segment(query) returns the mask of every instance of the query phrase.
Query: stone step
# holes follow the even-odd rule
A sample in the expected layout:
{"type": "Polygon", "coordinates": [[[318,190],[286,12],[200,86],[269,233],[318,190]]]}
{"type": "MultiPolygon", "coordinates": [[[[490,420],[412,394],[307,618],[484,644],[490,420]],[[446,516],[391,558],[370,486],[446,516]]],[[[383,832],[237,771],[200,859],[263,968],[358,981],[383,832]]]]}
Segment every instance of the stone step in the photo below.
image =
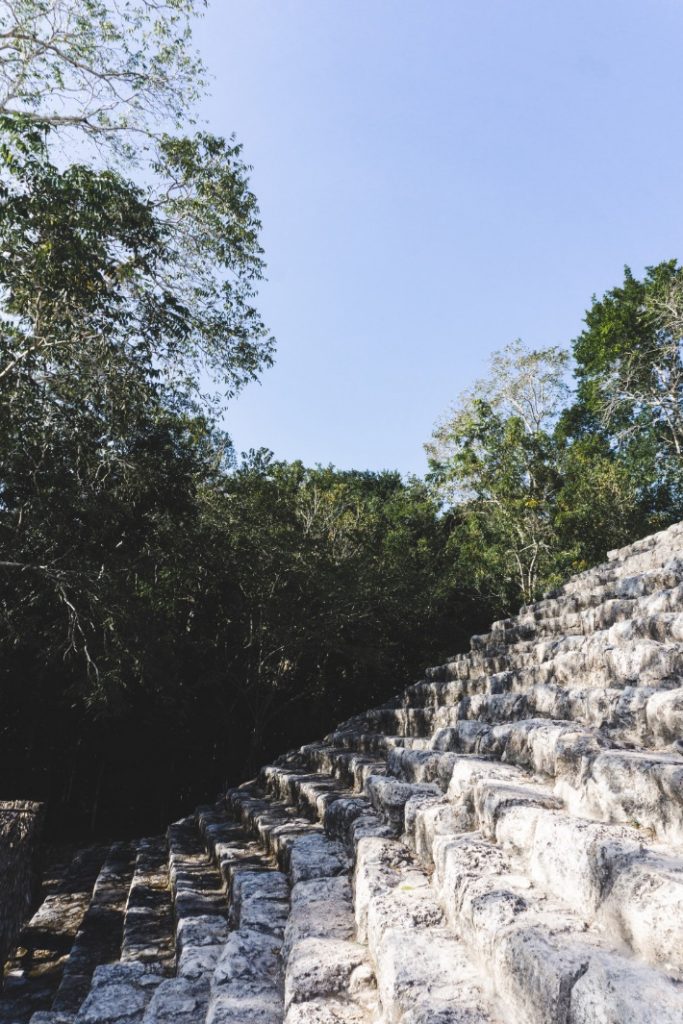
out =
{"type": "MultiPolygon", "coordinates": [[[[399,865],[410,861],[411,854],[402,846],[398,861],[394,851],[389,886],[379,885],[375,863],[370,884],[370,858],[364,862],[367,899],[354,907],[360,943],[352,941],[353,918],[349,916],[352,895],[347,875],[337,873],[344,859],[338,846],[334,846],[321,865],[318,843],[331,843],[307,821],[314,844],[303,852],[313,878],[297,881],[292,890],[293,911],[286,930],[286,969],[285,992],[288,1024],[311,1021],[368,1022],[374,1020],[375,1000],[373,980],[376,975],[384,1020],[423,1022],[488,1022],[497,1019],[489,1012],[475,974],[454,936],[446,929],[436,930],[430,927],[443,918],[429,893],[426,873],[413,864],[400,876],[399,865]],[[365,923],[369,914],[377,924],[369,929],[365,923]],[[414,894],[419,880],[421,889],[419,903],[414,894]],[[370,960],[364,952],[364,942],[368,947],[370,960]]],[[[285,796],[311,812],[332,815],[341,801],[334,798],[344,790],[332,779],[299,776],[296,790],[289,785],[292,769],[274,766],[263,771],[262,779],[271,791],[285,796]]],[[[256,799],[251,813],[255,828],[262,828],[264,800],[256,799]]],[[[275,801],[269,804],[274,821],[277,813],[287,822],[293,815],[275,801]]],[[[364,841],[382,843],[382,838],[355,832],[359,852],[364,841]]],[[[365,819],[374,819],[377,834],[383,831],[366,800],[365,819]]],[[[301,850],[306,838],[301,835],[291,842],[301,850]]],[[[355,884],[357,893],[360,875],[357,860],[355,884]]]]}
{"type": "Polygon", "coordinates": [[[556,791],[574,812],[608,822],[636,823],[660,840],[678,845],[683,844],[683,757],[679,754],[613,748],[600,732],[568,722],[539,719],[533,719],[499,726],[490,726],[484,723],[464,722],[437,732],[432,741],[432,748],[444,752],[469,753],[517,764],[555,781],[556,791]]]}
{"type": "Polygon", "coordinates": [[[235,812],[276,858],[280,867],[288,876],[290,885],[313,878],[328,877],[348,873],[350,866],[346,851],[338,842],[332,841],[325,835],[322,826],[297,813],[295,809],[284,805],[276,800],[255,795],[257,791],[255,786],[253,790],[241,788],[230,793],[231,805],[235,812]]]}
{"type": "MultiPolygon", "coordinates": [[[[598,631],[611,629],[626,620],[678,614],[683,603],[683,582],[672,587],[660,588],[639,597],[608,597],[602,603],[577,611],[560,607],[554,615],[539,617],[528,613],[494,623],[488,633],[471,637],[471,652],[498,654],[518,648],[523,649],[524,645],[557,637],[572,635],[588,636],[598,631]]],[[[683,574],[683,563],[678,564],[683,574]]]]}
{"type": "MultiPolygon", "coordinates": [[[[495,690],[464,694],[455,702],[416,708],[372,709],[352,722],[343,723],[343,731],[352,732],[356,729],[362,734],[383,733],[411,739],[427,739],[436,730],[454,725],[461,721],[481,721],[491,724],[545,717],[576,722],[601,730],[615,742],[639,745],[643,748],[662,748],[672,744],[675,752],[683,735],[683,686],[672,689],[657,689],[652,687],[596,688],[578,689],[548,684],[500,693],[501,685],[513,686],[515,676],[509,675],[504,679],[489,677],[482,680],[484,686],[490,685],[495,690]]],[[[429,699],[434,690],[424,692],[424,698],[429,699]]],[[[456,692],[451,686],[450,696],[454,697],[456,692]]],[[[444,684],[426,684],[431,687],[444,684]]]]}
{"type": "MultiPolygon", "coordinates": [[[[662,1020],[672,1020],[681,1011],[683,992],[665,973],[631,963],[617,952],[629,927],[641,928],[631,947],[636,952],[645,951],[654,964],[670,969],[670,963],[661,960],[676,934],[663,935],[656,953],[650,943],[656,936],[651,907],[641,899],[641,914],[632,900],[628,927],[606,941],[596,920],[584,920],[585,906],[574,908],[553,898],[551,887],[539,892],[532,877],[519,870],[520,864],[511,865],[497,846],[477,838],[475,843],[442,826],[441,830],[432,829],[430,846],[435,865],[441,851],[457,840],[466,865],[477,856],[487,865],[488,895],[504,908],[511,902],[514,909],[514,948],[525,949],[530,942],[537,952],[542,947],[551,960],[546,973],[536,970],[525,984],[514,978],[514,958],[499,975],[499,995],[505,1004],[517,986],[516,998],[520,1012],[534,994],[538,1001],[532,1020],[548,1022],[563,1018],[576,964],[587,962],[591,977],[590,990],[583,1000],[597,1000],[602,1012],[612,1013],[624,1003],[612,993],[615,978],[630,986],[631,996],[642,986],[649,993],[657,993],[664,1007],[662,1020]]],[[[633,830],[610,831],[594,823],[572,823],[565,818],[560,824],[582,836],[591,835],[597,866],[611,849],[614,875],[610,881],[621,886],[621,894],[638,891],[638,885],[668,885],[657,909],[668,908],[667,920],[675,918],[676,885],[672,885],[672,873],[680,869],[674,861],[658,868],[653,852],[645,853],[638,865],[625,865],[623,858],[634,852],[633,830]]],[[[407,784],[389,776],[375,776],[365,782],[374,807],[400,832],[407,803],[425,799],[430,808],[443,803],[439,786],[407,784]]],[[[480,770],[492,772],[494,789],[483,795],[490,815],[495,805],[503,822],[511,808],[522,807],[528,813],[559,816],[553,793],[522,785],[501,787],[495,776],[495,765],[479,760],[480,770]]],[[[310,776],[276,766],[266,772],[271,787],[297,796],[329,817],[342,797],[340,786],[335,803],[316,804],[310,776]]],[[[444,905],[454,929],[459,932],[463,926],[444,905]]],[[[391,755],[396,759],[421,755],[397,750],[391,755]]],[[[519,780],[519,771],[507,765],[499,767],[519,780]]],[[[639,1020],[650,1020],[643,1005],[638,1007],[639,1020]]],[[[330,778],[321,780],[329,796],[332,790],[330,778]]],[[[472,953],[481,959],[481,949],[474,943],[472,953]]],[[[468,819],[460,815],[461,830],[468,819]]],[[[616,896],[610,912],[619,906],[616,896]]],[[[564,861],[572,864],[571,854],[564,861]]],[[[564,880],[558,875],[560,889],[564,880]]]]}
{"type": "MultiPolygon", "coordinates": [[[[354,923],[349,875],[350,863],[344,848],[338,841],[323,832],[321,826],[278,801],[253,797],[241,810],[278,858],[290,880],[292,907],[285,933],[284,955],[285,975],[284,993],[287,1024],[301,1024],[328,1021],[343,1024],[364,1024],[373,1020],[376,1007],[375,979],[366,950],[354,940],[354,923]]],[[[314,816],[313,806],[316,799],[325,797],[326,788],[322,779],[320,792],[307,791],[308,802],[302,800],[299,805],[314,816]]]]}
{"type": "MultiPolygon", "coordinates": [[[[396,834],[408,833],[408,840],[428,866],[432,861],[432,846],[435,835],[474,829],[514,847],[525,874],[558,899],[568,899],[571,910],[584,912],[591,907],[593,918],[608,930],[616,945],[627,945],[646,962],[683,977],[683,948],[679,934],[683,929],[683,859],[658,848],[645,846],[642,831],[633,827],[609,826],[568,815],[551,789],[517,766],[470,757],[395,749],[390,756],[387,776],[371,776],[364,781],[372,806],[390,822],[396,834]]],[[[285,783],[270,782],[305,800],[310,789],[309,776],[291,771],[285,783]]],[[[326,810],[326,823],[334,820],[336,803],[326,810]]],[[[340,784],[337,798],[345,795],[340,784]]]]}
{"type": "Polygon", "coordinates": [[[629,645],[630,650],[611,645],[584,651],[567,651],[550,660],[535,663],[523,668],[509,668],[502,659],[490,666],[455,667],[455,672],[460,674],[449,680],[423,681],[407,690],[404,698],[408,707],[437,706],[453,703],[465,696],[490,692],[523,692],[533,687],[547,685],[574,688],[578,685],[586,689],[623,689],[627,687],[646,686],[652,689],[671,689],[681,685],[681,645],[666,645],[648,641],[640,641],[629,645]]]}
{"type": "Polygon", "coordinates": [[[537,890],[527,876],[519,876],[503,851],[477,834],[435,836],[433,850],[434,867],[433,886],[447,920],[492,983],[500,1001],[513,1016],[533,1024],[554,1024],[558,1021],[627,1021],[639,1024],[673,1024],[683,1019],[683,988],[662,972],[641,964],[617,951],[589,922],[537,890]]]}
{"type": "Polygon", "coordinates": [[[178,975],[195,980],[202,977],[213,969],[228,938],[229,901],[225,883],[204,843],[194,815],[170,825],[168,830],[169,870],[175,920],[175,940],[178,975]]]}
{"type": "Polygon", "coordinates": [[[175,945],[173,911],[168,864],[168,847],[165,837],[140,839],[136,844],[136,856],[135,869],[126,907],[121,958],[123,962],[135,961],[162,964],[172,971],[175,964],[175,945]]]}
{"type": "Polygon", "coordinates": [[[0,1024],[26,1024],[36,1012],[48,1010],[52,1003],[73,943],[91,899],[93,888],[107,852],[107,847],[94,846],[78,851],[57,869],[56,877],[43,882],[42,902],[22,931],[18,945],[5,968],[4,985],[0,994],[0,1024]]]}
{"type": "MultiPolygon", "coordinates": [[[[523,689],[533,685],[550,683],[568,685],[581,676],[583,685],[590,687],[623,687],[629,685],[676,685],[683,673],[683,643],[671,641],[665,643],[647,638],[615,639],[609,629],[587,637],[573,636],[528,645],[528,649],[509,657],[505,654],[491,657],[474,654],[461,656],[446,667],[452,679],[472,681],[506,672],[514,674],[516,688],[523,689]]],[[[625,622],[617,625],[625,629],[629,624],[625,622]]]]}
{"type": "Polygon", "coordinates": [[[681,549],[681,523],[667,530],[643,539],[649,542],[641,547],[630,545],[616,552],[604,562],[572,576],[567,582],[556,589],[555,593],[569,593],[592,586],[595,582],[606,577],[623,576],[629,574],[639,574],[664,564],[677,554],[681,549]]]}
{"type": "Polygon", "coordinates": [[[210,983],[209,978],[192,979],[181,976],[164,978],[154,990],[152,995],[144,1010],[141,1024],[204,1024],[209,1005],[210,983]]]}
{"type": "MultiPolygon", "coordinates": [[[[658,589],[654,594],[636,598],[618,598],[608,597],[600,604],[577,610],[559,607],[554,614],[538,617],[532,613],[523,613],[492,623],[489,632],[473,636],[470,641],[470,649],[474,651],[498,653],[501,648],[510,648],[518,644],[565,635],[588,635],[598,630],[607,628],[647,607],[647,602],[661,593],[658,589]]],[[[679,592],[680,584],[668,593],[679,592]]]]}
{"type": "Polygon", "coordinates": [[[206,805],[196,809],[195,817],[206,848],[215,865],[219,870],[227,891],[229,894],[234,872],[238,867],[259,867],[266,871],[273,867],[271,859],[257,840],[253,839],[225,808],[217,805],[206,805]]]}
{"type": "MultiPolygon", "coordinates": [[[[292,766],[295,771],[304,766],[313,772],[330,775],[342,781],[345,785],[357,791],[363,791],[365,779],[370,775],[379,774],[385,769],[386,761],[371,754],[365,754],[335,746],[332,741],[305,745],[297,753],[296,759],[292,759],[292,766]]],[[[289,765],[277,765],[283,767],[289,765]]]]}
{"type": "Polygon", "coordinates": [[[290,913],[285,930],[283,955],[286,966],[285,987],[286,1024],[362,1024],[373,1019],[377,1009],[376,981],[367,957],[367,951],[355,941],[352,883],[346,874],[329,877],[300,881],[292,888],[290,913]]]}
{"type": "Polygon", "coordinates": [[[164,974],[154,964],[131,963],[112,963],[96,967],[84,1000],[74,1018],[74,1024],[141,1024],[151,1000],[164,979],[164,974]]]}
{"type": "Polygon", "coordinates": [[[340,724],[335,731],[369,732],[383,732],[393,735],[409,736],[417,738],[430,736],[433,730],[434,715],[432,707],[384,707],[373,708],[340,724]]]}
{"type": "Polygon", "coordinates": [[[617,563],[626,560],[630,555],[652,550],[663,544],[677,544],[679,540],[683,541],[683,525],[679,522],[618,548],[607,551],[607,563],[617,563]]]}
{"type": "Polygon", "coordinates": [[[232,880],[232,929],[213,970],[207,1024],[280,1024],[283,1017],[283,982],[280,956],[289,903],[288,885],[283,873],[244,866],[235,871],[232,880]]]}
{"type": "Polygon", "coordinates": [[[410,737],[391,735],[380,732],[358,733],[351,730],[345,730],[325,736],[325,742],[371,758],[385,758],[389,750],[399,747],[409,749],[424,749],[430,746],[432,737],[422,739],[410,737]]]}
{"type": "Polygon", "coordinates": [[[276,798],[285,801],[324,828],[327,835],[340,841],[349,856],[353,858],[359,838],[366,836],[390,837],[394,830],[380,819],[373,809],[370,798],[366,795],[357,795],[343,777],[307,771],[305,767],[294,768],[274,765],[265,767],[260,776],[265,790],[276,798]]]}
{"type": "Polygon", "coordinates": [[[52,1005],[52,1010],[62,1013],[77,1013],[89,991],[94,970],[98,967],[112,964],[118,960],[122,945],[125,908],[134,870],[135,850],[131,843],[116,843],[110,849],[97,878],[89,905],[77,933],[52,1005]]]}
{"type": "Polygon", "coordinates": [[[447,780],[446,797],[427,806],[406,806],[404,827],[411,845],[428,865],[433,861],[433,841],[438,833],[475,830],[514,854],[515,869],[551,896],[566,903],[573,912],[588,915],[618,947],[623,944],[644,961],[681,980],[683,976],[683,856],[647,844],[640,830],[630,826],[607,825],[569,814],[550,788],[516,766],[467,757],[442,765],[400,762],[396,753],[393,766],[405,782],[436,781],[442,791],[447,780]]]}
{"type": "Polygon", "coordinates": [[[675,587],[680,584],[683,572],[679,550],[669,554],[661,564],[647,569],[642,572],[631,571],[627,568],[616,574],[612,572],[595,579],[591,587],[581,586],[576,589],[559,590],[538,601],[520,608],[519,615],[523,617],[529,616],[539,621],[549,616],[554,616],[571,610],[578,611],[597,606],[610,599],[628,599],[644,597],[657,591],[675,587]]]}
{"type": "Polygon", "coordinates": [[[355,910],[358,939],[368,945],[376,975],[380,1000],[385,1020],[407,1024],[488,1024],[505,1019],[496,1013],[483,991],[482,976],[476,964],[471,961],[457,935],[448,928],[430,887],[429,877],[406,848],[397,841],[375,837],[359,839],[354,874],[355,910]]]}
{"type": "MultiPolygon", "coordinates": [[[[640,746],[662,748],[673,744],[680,748],[682,716],[680,686],[672,686],[576,687],[552,682],[525,687],[520,683],[520,674],[507,672],[478,678],[472,681],[424,681],[407,688],[405,695],[406,703],[417,710],[422,707],[427,714],[419,729],[422,734],[430,721],[435,729],[444,726],[449,719],[458,720],[458,707],[479,718],[482,699],[509,694],[518,694],[528,701],[530,714],[575,720],[614,732],[616,738],[621,742],[635,743],[640,746]]],[[[491,712],[498,715],[506,703],[492,701],[491,712]]],[[[406,720],[395,717],[399,730],[404,727],[406,720]]],[[[390,715],[385,710],[383,725],[390,725],[390,715]]],[[[522,707],[512,698],[512,707],[522,707]]],[[[366,717],[370,726],[372,717],[369,712],[366,717]]]]}
{"type": "Polygon", "coordinates": [[[442,914],[431,896],[426,872],[413,862],[411,853],[400,844],[389,842],[369,799],[355,800],[333,776],[315,779],[314,775],[283,766],[269,766],[261,774],[270,791],[282,795],[314,814],[319,814],[341,836],[341,821],[347,824],[346,840],[356,845],[355,892],[355,914],[358,940],[367,942],[376,974],[384,1020],[424,1022],[485,1022],[498,1020],[487,1005],[482,992],[479,976],[455,936],[449,929],[436,927],[442,920],[442,914]],[[353,806],[351,815],[343,814],[349,804],[353,806]]]}
{"type": "Polygon", "coordinates": [[[188,855],[193,855],[195,865],[201,836],[204,862],[211,864],[211,874],[203,871],[204,880],[210,882],[214,891],[219,884],[223,896],[221,920],[225,926],[216,932],[216,916],[194,920],[190,939],[181,952],[178,978],[161,986],[147,1011],[146,1024],[164,1020],[190,1024],[206,1020],[216,1024],[281,1023],[283,1011],[282,981],[279,957],[288,906],[288,886],[282,873],[276,870],[271,859],[258,844],[250,841],[248,834],[221,806],[198,807],[192,820],[185,820],[182,851],[185,869],[188,855]],[[173,1007],[184,1007],[185,1018],[168,1017],[173,1007]],[[161,1009],[166,1009],[166,1017],[160,1018],[161,1009]]]}
{"type": "Polygon", "coordinates": [[[681,565],[681,546],[677,548],[671,548],[655,557],[650,556],[619,566],[597,566],[583,577],[573,577],[562,587],[550,592],[543,600],[524,606],[520,610],[547,613],[549,607],[557,606],[552,602],[558,602],[565,606],[565,602],[573,603],[575,607],[580,608],[601,602],[605,597],[640,596],[644,590],[664,589],[660,582],[672,580],[680,583],[681,565]]]}
{"type": "Polygon", "coordinates": [[[678,554],[683,549],[680,523],[659,534],[655,534],[645,540],[649,542],[643,547],[630,546],[612,554],[608,561],[574,576],[554,592],[561,594],[573,593],[594,586],[596,582],[609,581],[629,574],[639,574],[664,565],[678,554]]]}
{"type": "MultiPolygon", "coordinates": [[[[465,697],[454,706],[444,706],[432,711],[429,717],[434,731],[455,725],[461,721],[478,721],[493,725],[533,718],[546,718],[574,722],[600,730],[615,743],[634,744],[646,749],[661,749],[673,745],[673,752],[677,751],[679,738],[683,735],[683,688],[659,690],[647,686],[598,689],[594,688],[576,689],[553,685],[538,685],[525,690],[501,694],[477,694],[465,697]]],[[[425,735],[426,729],[422,726],[420,735],[425,735]]]]}

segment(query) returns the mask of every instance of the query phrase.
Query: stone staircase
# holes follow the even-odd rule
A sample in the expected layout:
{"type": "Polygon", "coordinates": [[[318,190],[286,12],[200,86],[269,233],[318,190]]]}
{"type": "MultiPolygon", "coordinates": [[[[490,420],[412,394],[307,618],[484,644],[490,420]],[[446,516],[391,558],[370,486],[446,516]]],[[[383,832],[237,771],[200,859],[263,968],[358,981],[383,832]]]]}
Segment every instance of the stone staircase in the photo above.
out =
{"type": "Polygon", "coordinates": [[[470,652],[434,669],[393,701],[346,721],[324,740],[284,756],[218,802],[169,827],[167,836],[100,850],[97,879],[86,901],[76,861],[31,921],[21,942],[49,952],[9,962],[0,1024],[287,1024],[683,1024],[683,524],[610,554],[608,562],[574,578],[553,594],[472,639],[470,652]],[[31,1005],[32,963],[58,964],[31,1005]]]}

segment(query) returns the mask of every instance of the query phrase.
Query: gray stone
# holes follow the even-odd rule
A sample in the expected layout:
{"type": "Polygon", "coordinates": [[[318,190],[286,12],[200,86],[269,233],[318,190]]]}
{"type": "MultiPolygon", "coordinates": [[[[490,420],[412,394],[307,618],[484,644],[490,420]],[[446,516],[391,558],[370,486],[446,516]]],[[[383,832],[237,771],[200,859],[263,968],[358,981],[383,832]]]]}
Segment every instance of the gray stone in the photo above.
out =
{"type": "Polygon", "coordinates": [[[299,940],[289,951],[285,983],[285,1005],[287,1009],[292,1002],[304,1002],[318,997],[337,993],[347,990],[353,971],[364,963],[365,953],[361,946],[350,940],[315,936],[299,940]]]}
{"type": "Polygon", "coordinates": [[[95,970],[90,991],[76,1017],[76,1024],[138,1024],[155,991],[164,978],[158,968],[141,964],[123,964],[119,963],[99,967],[95,970]]]}
{"type": "Polygon", "coordinates": [[[203,1024],[209,1000],[209,981],[205,978],[199,981],[194,981],[181,977],[165,979],[155,991],[145,1011],[143,1024],[203,1024]]]}
{"type": "Polygon", "coordinates": [[[348,858],[341,844],[330,840],[320,833],[297,838],[292,845],[289,861],[289,874],[292,885],[313,878],[320,878],[338,875],[347,872],[349,865],[348,858]]]}
{"type": "Polygon", "coordinates": [[[215,987],[234,983],[241,980],[256,982],[263,979],[270,986],[277,977],[280,967],[281,942],[270,933],[241,928],[232,933],[222,950],[213,973],[213,983],[215,987]]]}

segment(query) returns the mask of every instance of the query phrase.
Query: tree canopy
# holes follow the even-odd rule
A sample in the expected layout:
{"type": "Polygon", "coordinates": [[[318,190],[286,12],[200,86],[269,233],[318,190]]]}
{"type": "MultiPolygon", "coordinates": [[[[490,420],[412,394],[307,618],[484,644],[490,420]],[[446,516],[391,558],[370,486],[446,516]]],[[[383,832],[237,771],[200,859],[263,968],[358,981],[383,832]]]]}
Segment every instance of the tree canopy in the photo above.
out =
{"type": "Polygon", "coordinates": [[[681,518],[681,415],[683,411],[681,348],[683,337],[683,278],[674,260],[647,269],[641,282],[626,268],[624,284],[594,298],[585,316],[585,328],[569,349],[530,350],[518,341],[493,357],[489,376],[476,384],[437,425],[427,448],[431,478],[458,524],[451,541],[460,572],[472,574],[482,594],[495,595],[500,609],[509,612],[576,572],[604,558],[607,550],[681,518]]]}
{"type": "Polygon", "coordinates": [[[0,113],[41,127],[47,125],[74,138],[85,138],[129,158],[161,130],[183,126],[204,86],[204,69],[191,44],[192,19],[205,7],[205,0],[78,0],[2,0],[0,7],[0,113]]]}

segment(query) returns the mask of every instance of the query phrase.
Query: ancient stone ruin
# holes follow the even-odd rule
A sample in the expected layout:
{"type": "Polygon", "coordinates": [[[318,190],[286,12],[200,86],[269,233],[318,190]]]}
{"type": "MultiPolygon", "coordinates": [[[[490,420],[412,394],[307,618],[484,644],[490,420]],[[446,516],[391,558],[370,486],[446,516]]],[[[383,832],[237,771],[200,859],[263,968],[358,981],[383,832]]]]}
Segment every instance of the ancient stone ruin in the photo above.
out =
{"type": "Polygon", "coordinates": [[[471,651],[435,668],[393,702],[346,722],[329,736],[264,767],[258,778],[169,827],[167,836],[85,851],[56,871],[8,969],[0,1018],[6,1024],[240,1024],[630,1024],[683,1024],[683,524],[610,554],[608,562],[570,580],[561,590],[471,640],[471,651]]]}
{"type": "Polygon", "coordinates": [[[33,894],[35,854],[39,843],[43,808],[41,804],[28,801],[0,801],[0,906],[0,962],[4,963],[8,954],[14,946],[33,894]]]}

